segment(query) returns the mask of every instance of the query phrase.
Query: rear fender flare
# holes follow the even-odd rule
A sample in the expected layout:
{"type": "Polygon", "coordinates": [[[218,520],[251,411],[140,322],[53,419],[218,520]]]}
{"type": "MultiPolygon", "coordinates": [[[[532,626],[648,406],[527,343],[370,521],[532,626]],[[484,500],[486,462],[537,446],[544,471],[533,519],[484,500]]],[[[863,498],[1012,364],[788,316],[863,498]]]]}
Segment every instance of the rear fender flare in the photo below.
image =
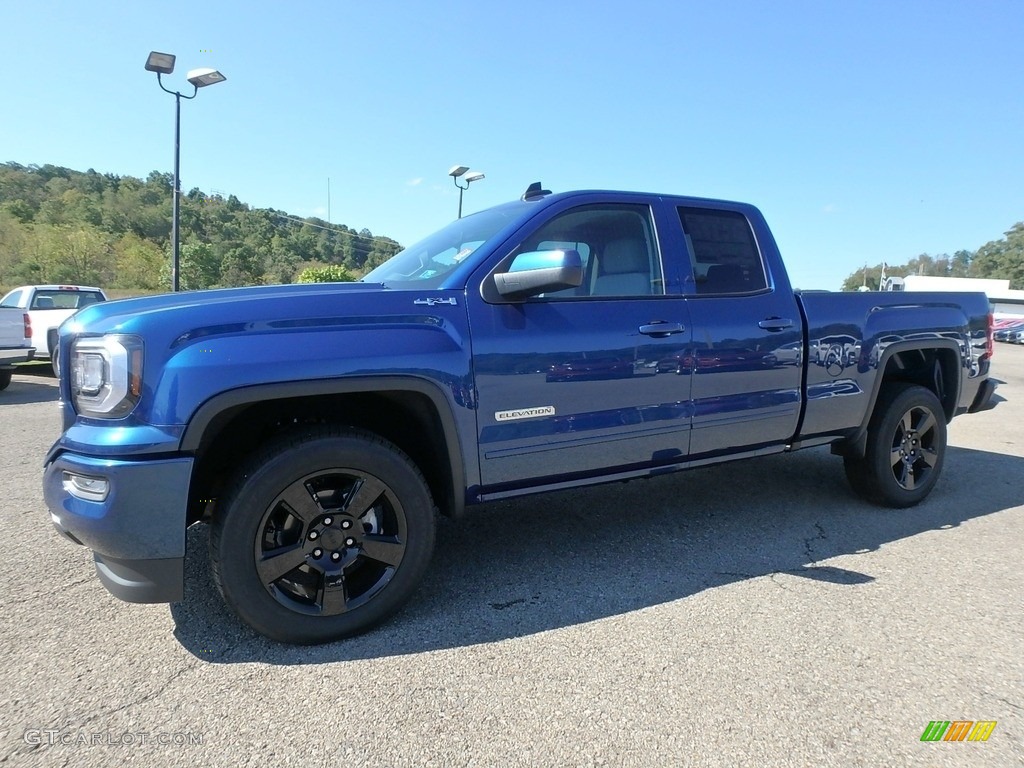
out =
{"type": "MultiPolygon", "coordinates": [[[[892,343],[884,350],[876,367],[877,374],[874,379],[866,410],[861,423],[854,433],[834,446],[833,454],[863,456],[866,448],[867,429],[885,380],[884,374],[892,357],[898,353],[917,350],[930,350],[949,349],[954,353],[956,360],[962,364],[962,353],[960,345],[952,339],[925,339],[892,343]]],[[[955,391],[946,395],[952,397],[953,409],[947,416],[947,422],[955,410],[959,400],[962,383],[962,374],[955,377],[955,391]]]]}

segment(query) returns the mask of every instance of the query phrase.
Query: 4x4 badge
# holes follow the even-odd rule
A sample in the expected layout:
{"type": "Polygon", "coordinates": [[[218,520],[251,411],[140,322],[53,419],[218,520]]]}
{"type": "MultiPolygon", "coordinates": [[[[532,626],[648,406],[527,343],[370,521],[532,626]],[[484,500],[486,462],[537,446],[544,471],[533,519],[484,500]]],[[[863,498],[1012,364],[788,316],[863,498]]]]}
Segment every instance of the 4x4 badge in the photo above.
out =
{"type": "Polygon", "coordinates": [[[433,306],[440,304],[457,305],[456,297],[440,298],[428,297],[430,298],[415,299],[413,304],[419,304],[433,306]]]}

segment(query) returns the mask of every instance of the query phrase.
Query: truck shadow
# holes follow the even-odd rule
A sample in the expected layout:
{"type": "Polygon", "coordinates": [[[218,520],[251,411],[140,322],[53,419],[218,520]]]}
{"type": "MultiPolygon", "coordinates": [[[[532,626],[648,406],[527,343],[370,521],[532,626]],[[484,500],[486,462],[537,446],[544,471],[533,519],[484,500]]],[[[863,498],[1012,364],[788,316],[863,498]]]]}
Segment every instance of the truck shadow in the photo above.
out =
{"type": "Polygon", "coordinates": [[[1024,476],[1024,458],[951,446],[947,458],[947,470],[932,496],[921,506],[903,511],[876,508],[855,498],[846,484],[840,461],[822,449],[719,466],[651,479],[537,496],[476,508],[460,521],[441,521],[433,565],[422,587],[400,614],[368,634],[324,646],[292,647],[269,641],[243,626],[224,605],[212,581],[208,563],[206,525],[189,530],[185,601],[171,605],[176,637],[189,652],[211,663],[257,662],[292,665],[404,655],[498,641],[594,621],[682,599],[732,582],[769,576],[780,590],[798,587],[791,577],[809,580],[827,601],[837,588],[854,589],[876,578],[857,569],[856,555],[923,532],[955,528],[966,521],[1016,506],[1024,501],[1017,478],[1024,476]],[[848,554],[840,564],[825,561],[848,554]]]}

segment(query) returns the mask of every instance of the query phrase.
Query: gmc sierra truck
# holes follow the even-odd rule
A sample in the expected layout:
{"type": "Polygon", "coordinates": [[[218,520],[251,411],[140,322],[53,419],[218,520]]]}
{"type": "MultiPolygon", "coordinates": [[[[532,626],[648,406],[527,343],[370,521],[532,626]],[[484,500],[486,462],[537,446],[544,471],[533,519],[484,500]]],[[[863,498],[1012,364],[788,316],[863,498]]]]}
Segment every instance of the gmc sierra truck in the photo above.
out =
{"type": "Polygon", "coordinates": [[[520,199],[455,221],[353,283],[271,286],[198,292],[95,304],[76,313],[59,331],[63,433],[45,458],[44,493],[54,526],[68,539],[92,549],[100,581],[118,598],[138,602],[181,601],[187,526],[209,521],[212,575],[227,604],[256,631],[282,642],[318,644],[361,632],[392,615],[416,591],[434,548],[436,513],[458,517],[468,505],[543,491],[651,476],[716,463],[828,444],[841,457],[853,491],[875,503],[901,509],[921,502],[936,485],[946,454],[946,427],[953,416],[985,407],[993,390],[991,316],[985,294],[794,292],[772,235],[758,209],[744,203],[602,190],[552,194],[534,183],[520,199]]]}

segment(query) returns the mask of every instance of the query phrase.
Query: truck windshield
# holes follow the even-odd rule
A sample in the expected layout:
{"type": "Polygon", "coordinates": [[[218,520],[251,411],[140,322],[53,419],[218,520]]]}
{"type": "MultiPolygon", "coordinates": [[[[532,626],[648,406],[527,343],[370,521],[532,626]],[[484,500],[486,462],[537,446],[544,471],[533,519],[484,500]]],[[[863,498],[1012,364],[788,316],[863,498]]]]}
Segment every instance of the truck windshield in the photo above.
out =
{"type": "Polygon", "coordinates": [[[478,248],[515,219],[521,216],[523,204],[514,204],[489,209],[454,221],[442,229],[400,252],[361,278],[363,282],[383,283],[393,287],[431,288],[439,286],[447,275],[463,262],[478,248]]]}

